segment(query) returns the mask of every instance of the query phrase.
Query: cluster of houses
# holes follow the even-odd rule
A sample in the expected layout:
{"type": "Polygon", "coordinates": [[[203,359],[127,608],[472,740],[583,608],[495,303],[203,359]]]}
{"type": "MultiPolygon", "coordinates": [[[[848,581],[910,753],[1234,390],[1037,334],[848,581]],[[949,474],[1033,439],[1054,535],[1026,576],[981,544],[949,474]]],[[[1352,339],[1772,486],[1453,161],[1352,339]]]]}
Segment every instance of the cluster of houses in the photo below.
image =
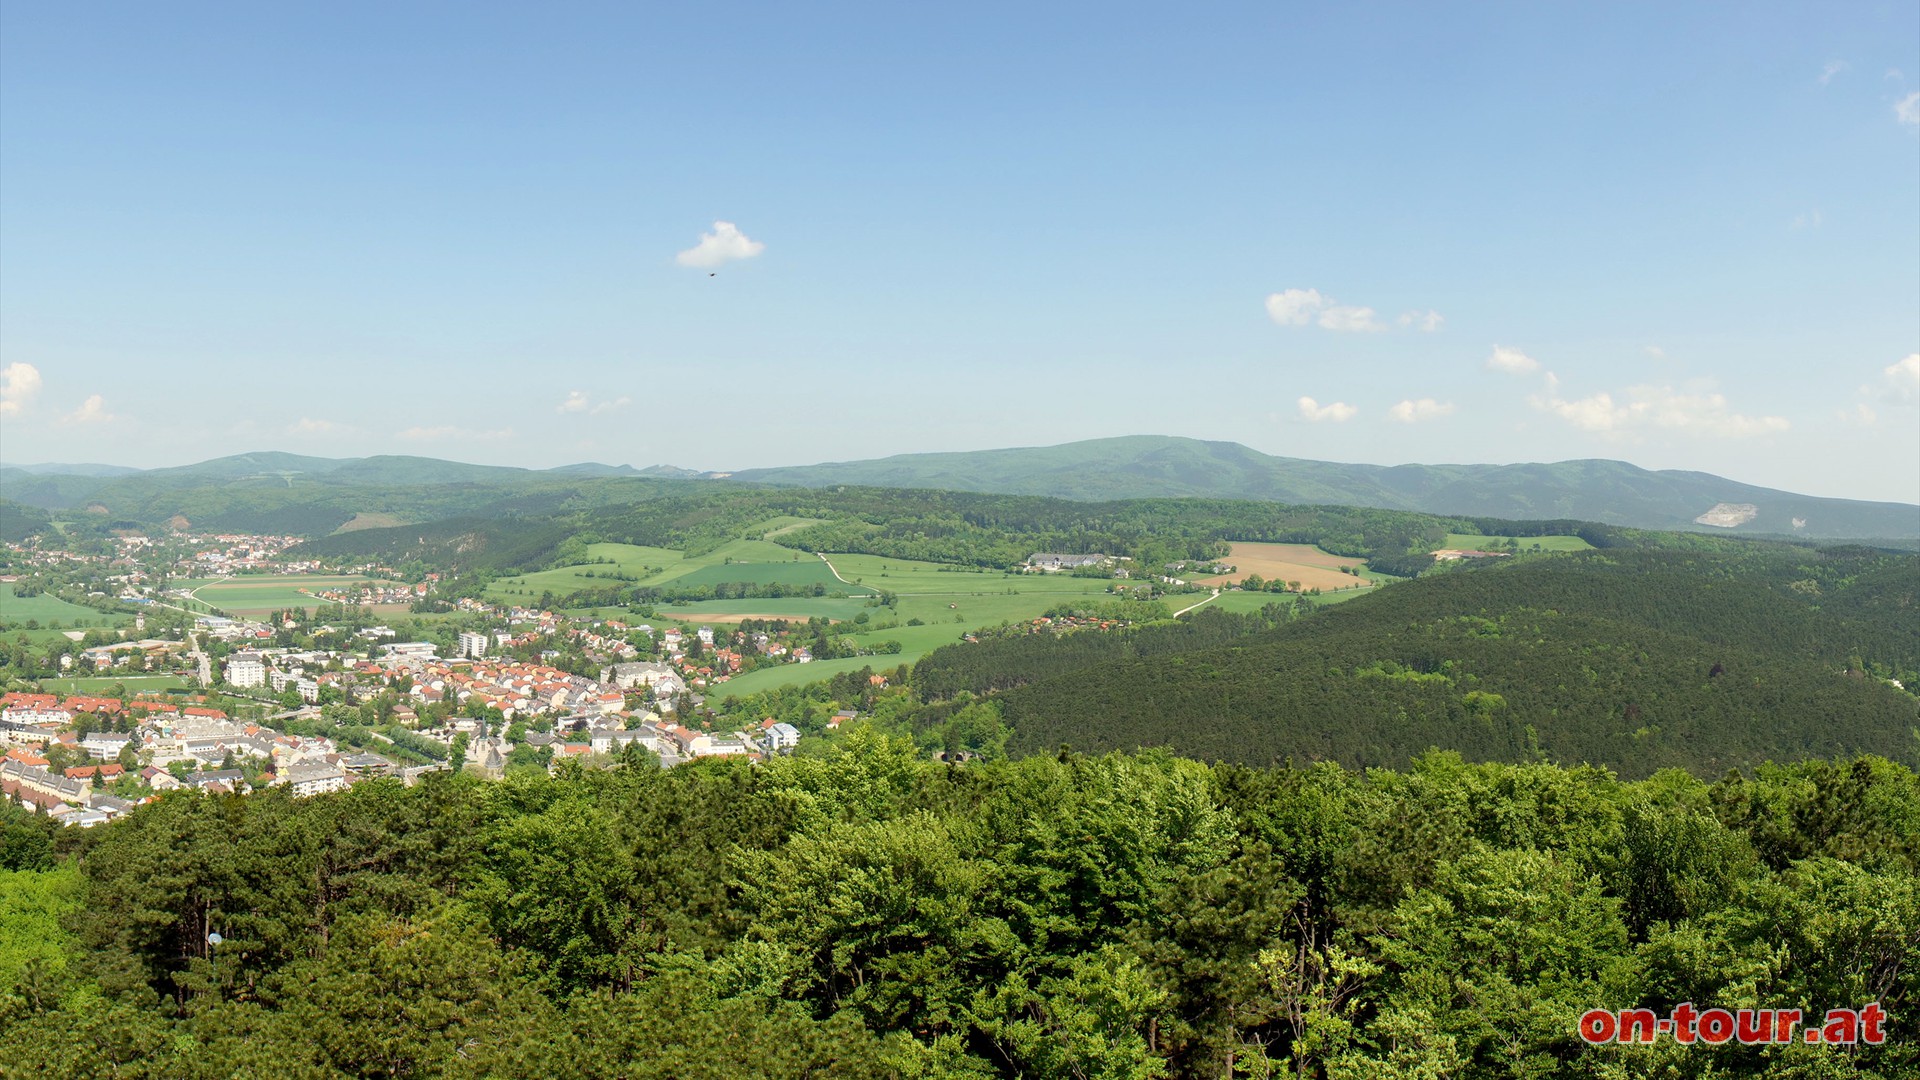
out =
{"type": "Polygon", "coordinates": [[[197,568],[218,573],[232,573],[243,570],[285,572],[300,572],[316,567],[314,563],[289,562],[280,558],[281,553],[305,539],[296,536],[233,534],[190,535],[183,538],[188,548],[187,560],[197,568]]]}
{"type": "Polygon", "coordinates": [[[1057,572],[1109,565],[1115,561],[1115,557],[1099,553],[1081,554],[1047,553],[1033,553],[1025,563],[1025,567],[1028,572],[1057,572]]]}
{"type": "Polygon", "coordinates": [[[411,584],[387,582],[378,582],[351,588],[338,587],[318,590],[300,590],[317,599],[344,605],[389,605],[408,604],[429,594],[430,586],[425,582],[411,584]]]}
{"type": "MultiPolygon", "coordinates": [[[[630,716],[569,716],[558,721],[551,732],[528,731],[524,736],[524,745],[551,751],[549,771],[558,771],[569,760],[586,760],[591,754],[617,758],[634,745],[656,757],[665,768],[704,757],[745,757],[756,760],[793,751],[801,735],[792,725],[765,719],[757,728],[732,732],[709,732],[663,720],[659,714],[652,712],[630,716]]],[[[502,736],[484,736],[468,743],[466,766],[492,778],[504,773],[506,757],[516,748],[502,736]]]]}
{"type": "Polygon", "coordinates": [[[130,710],[114,699],[15,693],[0,696],[0,790],[8,798],[74,825],[94,825],[126,812],[135,802],[102,790],[127,776],[122,754],[130,745],[145,765],[137,773],[142,787],[151,793],[190,787],[215,793],[246,792],[248,771],[228,764],[249,758],[260,765],[255,773],[289,786],[297,796],[342,789],[356,776],[397,774],[399,765],[374,755],[345,755],[328,739],[287,735],[256,724],[233,721],[218,709],[153,704],[130,710]],[[83,736],[73,730],[75,719],[83,713],[110,720],[128,710],[142,715],[131,731],[89,730],[83,736]],[[83,757],[93,763],[68,766],[56,772],[47,755],[54,746],[64,748],[68,759],[83,757]]]}
{"type": "MultiPolygon", "coordinates": [[[[127,811],[134,803],[104,789],[127,776],[124,752],[130,747],[138,756],[141,794],[189,787],[214,793],[247,792],[251,775],[304,796],[339,790],[364,777],[395,776],[409,782],[440,765],[409,768],[376,754],[343,752],[331,739],[291,735],[229,717],[220,709],[138,697],[129,703],[111,698],[13,692],[0,697],[0,787],[6,797],[76,825],[95,825],[127,811]],[[45,754],[56,745],[93,763],[55,770],[45,754]],[[96,719],[81,735],[74,722],[84,713],[96,719]]],[[[755,729],[715,733],[661,718],[690,693],[688,673],[672,663],[630,660],[606,666],[596,681],[523,661],[464,658],[442,662],[424,642],[392,645],[380,661],[360,661],[346,671],[307,671],[329,655],[279,650],[235,653],[227,660],[227,680],[237,686],[294,687],[310,701],[316,688],[337,680],[353,691],[385,689],[404,677],[412,681],[407,691],[420,705],[451,700],[474,712],[490,706],[507,718],[548,716],[552,731],[525,731],[522,744],[551,750],[551,768],[595,754],[615,757],[636,744],[669,766],[701,757],[742,756],[757,759],[793,751],[801,735],[792,725],[766,720],[755,729]],[[655,709],[628,709],[628,693],[653,699],[655,709]]],[[[468,735],[464,767],[499,778],[516,746],[478,719],[459,719],[421,736],[450,746],[458,735],[468,735]]],[[[414,724],[419,714],[404,706],[393,714],[402,724],[414,724]]],[[[484,652],[484,642],[464,641],[467,652],[484,652]]]]}

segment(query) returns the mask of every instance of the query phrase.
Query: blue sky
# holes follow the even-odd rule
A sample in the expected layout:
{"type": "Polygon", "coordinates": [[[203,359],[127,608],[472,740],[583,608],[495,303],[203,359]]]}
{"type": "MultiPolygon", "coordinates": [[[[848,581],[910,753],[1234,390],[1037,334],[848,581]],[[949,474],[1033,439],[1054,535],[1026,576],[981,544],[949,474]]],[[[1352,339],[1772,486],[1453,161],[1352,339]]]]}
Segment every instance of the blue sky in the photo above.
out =
{"type": "Polygon", "coordinates": [[[1826,495],[1920,502],[1920,8],[1910,3],[1761,5],[1118,5],[183,5],[6,5],[0,33],[0,459],[165,465],[262,448],[335,456],[402,453],[541,467],[583,460],[726,469],[1158,432],[1237,441],[1272,454],[1381,463],[1615,458],[1826,495]]]}

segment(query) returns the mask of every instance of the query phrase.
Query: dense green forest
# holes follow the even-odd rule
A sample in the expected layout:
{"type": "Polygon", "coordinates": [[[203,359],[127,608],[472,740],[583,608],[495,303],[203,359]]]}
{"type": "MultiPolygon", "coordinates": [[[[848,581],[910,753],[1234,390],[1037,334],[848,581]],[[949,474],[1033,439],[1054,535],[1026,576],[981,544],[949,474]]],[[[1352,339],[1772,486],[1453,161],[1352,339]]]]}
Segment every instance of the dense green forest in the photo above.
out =
{"type": "Polygon", "coordinates": [[[51,532],[50,515],[40,508],[20,504],[0,497],[0,542],[15,543],[51,532]]]}
{"type": "Polygon", "coordinates": [[[384,779],[318,798],[170,794],[99,830],[59,832],[15,810],[0,811],[0,1077],[521,1077],[538,1078],[1027,1077],[1638,1078],[1914,1076],[1920,1065],[1910,1017],[1920,985],[1920,777],[1874,757],[1763,768],[1710,783],[1673,771],[1628,783],[1598,769],[1466,763],[1430,754],[1403,772],[1209,766],[1165,756],[1046,755],[959,767],[931,763],[910,745],[858,730],[821,755],[753,764],[712,760],[662,771],[637,760],[619,769],[488,783],[444,775],[408,789],[384,779]],[[1591,1007],[1857,1007],[1877,1000],[1895,1019],[1879,1047],[1586,1046],[1574,1026],[1591,1007]]]}
{"type": "Polygon", "coordinates": [[[1260,764],[1334,759],[1350,766],[1403,765],[1432,746],[1460,751],[1472,760],[1588,762],[1639,778],[1672,766],[1707,776],[1769,760],[1866,752],[1920,762],[1915,696],[1886,680],[1920,686],[1920,558],[1852,549],[1811,552],[1754,547],[1742,554],[1616,550],[1462,567],[1325,609],[1275,607],[1262,616],[1194,615],[1190,625],[1091,635],[991,640],[939,649],[915,665],[913,684],[927,702],[1000,691],[1014,752],[1043,753],[1063,744],[1090,751],[1157,746],[1204,759],[1260,764]]]}

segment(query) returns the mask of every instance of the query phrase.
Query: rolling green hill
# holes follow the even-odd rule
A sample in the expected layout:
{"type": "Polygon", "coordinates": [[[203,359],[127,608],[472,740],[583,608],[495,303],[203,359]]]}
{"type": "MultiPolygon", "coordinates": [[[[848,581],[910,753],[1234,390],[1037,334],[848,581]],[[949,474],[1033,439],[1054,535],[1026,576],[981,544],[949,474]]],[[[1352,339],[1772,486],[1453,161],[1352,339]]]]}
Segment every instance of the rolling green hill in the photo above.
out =
{"type": "Polygon", "coordinates": [[[1269,456],[1238,444],[1156,436],[1128,436],[1051,446],[952,453],[903,455],[874,460],[734,472],[733,481],[818,487],[846,484],[997,492],[1095,500],[1190,496],[1375,507],[1441,514],[1528,520],[1563,518],[1655,529],[1693,529],[1834,538],[1920,538],[1920,506],[1821,498],[1753,486],[1698,472],[1645,470],[1619,461],[1585,460],[1548,464],[1372,466],[1269,456]],[[1725,530],[1694,521],[1722,504],[1754,507],[1753,516],[1725,530]]]}
{"type": "Polygon", "coordinates": [[[1620,550],[1563,555],[1432,575],[1280,624],[1216,616],[1214,625],[953,646],[935,652],[915,667],[914,684],[931,698],[1001,690],[1015,750],[1044,754],[1065,743],[1088,751],[1162,745],[1184,756],[1249,763],[1333,759],[1350,766],[1403,765],[1432,746],[1459,751],[1474,760],[1600,763],[1632,777],[1675,766],[1709,776],[1760,762],[1861,751],[1920,762],[1920,701],[1885,680],[1920,685],[1920,559],[1835,548],[1821,553],[1762,550],[1736,554],[1620,550]]]}

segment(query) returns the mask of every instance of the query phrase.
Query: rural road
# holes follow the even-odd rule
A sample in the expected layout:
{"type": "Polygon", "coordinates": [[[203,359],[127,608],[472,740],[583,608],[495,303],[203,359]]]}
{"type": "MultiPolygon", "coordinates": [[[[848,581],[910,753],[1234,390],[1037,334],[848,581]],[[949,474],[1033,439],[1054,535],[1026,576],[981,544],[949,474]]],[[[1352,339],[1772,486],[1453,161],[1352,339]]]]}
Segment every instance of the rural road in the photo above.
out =
{"type": "Polygon", "coordinates": [[[1185,614],[1218,598],[1220,594],[1221,590],[1216,587],[1207,598],[1173,613],[1173,617],[1176,618],[1185,614]]]}
{"type": "Polygon", "coordinates": [[[835,578],[843,584],[853,587],[865,589],[865,585],[858,585],[842,577],[824,553],[816,553],[827,566],[835,578]]]}

